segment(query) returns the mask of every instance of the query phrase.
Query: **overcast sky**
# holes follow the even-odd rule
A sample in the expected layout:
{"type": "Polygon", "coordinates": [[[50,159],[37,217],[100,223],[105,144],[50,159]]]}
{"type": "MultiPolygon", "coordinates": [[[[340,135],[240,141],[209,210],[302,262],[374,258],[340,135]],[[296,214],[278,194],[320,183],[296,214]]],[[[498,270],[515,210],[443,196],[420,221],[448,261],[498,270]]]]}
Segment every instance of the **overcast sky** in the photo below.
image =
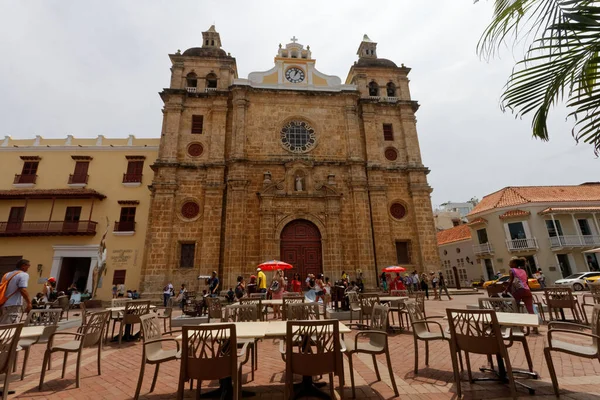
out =
{"type": "Polygon", "coordinates": [[[551,142],[545,143],[530,137],[530,119],[519,120],[499,110],[499,97],[517,55],[505,50],[501,58],[486,62],[479,59],[475,52],[477,40],[491,16],[492,0],[484,1],[474,5],[472,0],[310,1],[90,1],[5,1],[0,4],[0,137],[31,138],[38,134],[44,137],[94,137],[100,134],[110,137],[159,137],[161,127],[161,102],[157,93],[169,84],[169,53],[201,45],[201,33],[214,23],[221,36],[224,49],[236,57],[240,78],[246,78],[250,72],[271,69],[279,43],[286,44],[294,34],[303,45],[310,45],[318,70],[345,79],[351,65],[357,59],[356,51],[365,32],[378,44],[378,56],[411,67],[411,94],[422,105],[417,114],[419,136],[424,164],[430,168],[429,182],[433,189],[433,205],[449,200],[463,201],[475,196],[480,197],[506,186],[529,185],[578,184],[587,181],[598,181],[598,161],[589,145],[576,145],[570,134],[572,123],[566,122],[564,109],[554,113],[550,125],[551,142]]]}

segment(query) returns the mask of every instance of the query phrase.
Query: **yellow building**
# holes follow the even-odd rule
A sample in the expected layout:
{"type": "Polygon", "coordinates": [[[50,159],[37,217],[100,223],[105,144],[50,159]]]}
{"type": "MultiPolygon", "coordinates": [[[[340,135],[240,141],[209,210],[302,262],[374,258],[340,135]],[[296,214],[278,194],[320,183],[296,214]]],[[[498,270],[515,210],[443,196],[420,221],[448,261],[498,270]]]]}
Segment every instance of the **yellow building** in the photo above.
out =
{"type": "Polygon", "coordinates": [[[19,258],[31,260],[29,291],[34,294],[39,291],[47,278],[53,275],[57,280],[57,291],[66,290],[73,282],[82,290],[92,290],[92,273],[97,261],[97,254],[101,237],[107,229],[108,268],[96,298],[103,300],[110,299],[113,284],[123,283],[126,289],[138,289],[150,199],[150,194],[147,186],[151,184],[153,173],[150,168],[157,156],[159,139],[137,139],[133,137],[118,139],[99,138],[79,139],[69,136],[65,139],[44,139],[39,136],[28,140],[0,139],[0,208],[0,274],[13,269],[19,258]]]}

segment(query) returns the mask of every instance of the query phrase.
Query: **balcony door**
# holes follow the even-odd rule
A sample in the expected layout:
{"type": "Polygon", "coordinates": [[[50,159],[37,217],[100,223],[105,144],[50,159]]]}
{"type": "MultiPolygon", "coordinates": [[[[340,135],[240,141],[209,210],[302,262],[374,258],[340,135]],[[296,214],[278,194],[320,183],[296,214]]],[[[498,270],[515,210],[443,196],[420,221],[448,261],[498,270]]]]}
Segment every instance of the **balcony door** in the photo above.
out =
{"type": "Polygon", "coordinates": [[[67,207],[63,224],[63,231],[68,232],[72,232],[78,230],[82,207],[67,207]]]}
{"type": "Polygon", "coordinates": [[[488,243],[488,237],[487,232],[485,228],[477,230],[477,235],[479,243],[479,244],[483,244],[488,243]]]}
{"type": "Polygon", "coordinates": [[[508,241],[509,250],[524,250],[534,248],[534,246],[528,239],[532,238],[527,221],[520,221],[518,222],[507,223],[503,226],[505,227],[506,238],[508,241]]]}
{"type": "Polygon", "coordinates": [[[25,207],[11,207],[10,211],[6,230],[9,232],[17,232],[21,230],[21,227],[24,220],[25,211],[25,207]]]}

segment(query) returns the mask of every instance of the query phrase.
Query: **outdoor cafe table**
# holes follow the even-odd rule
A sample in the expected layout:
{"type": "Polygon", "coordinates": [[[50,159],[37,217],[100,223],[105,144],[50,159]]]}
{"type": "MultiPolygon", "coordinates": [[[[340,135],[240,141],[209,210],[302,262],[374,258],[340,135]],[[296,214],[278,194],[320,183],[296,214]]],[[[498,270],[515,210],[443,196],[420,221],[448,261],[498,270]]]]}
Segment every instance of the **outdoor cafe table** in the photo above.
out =
{"type": "MultiPolygon", "coordinates": [[[[540,326],[538,315],[534,314],[514,313],[496,312],[498,323],[501,327],[522,327],[535,328],[540,326]]],[[[496,380],[502,383],[508,382],[507,373],[502,358],[497,354],[497,360],[498,370],[493,370],[486,368],[479,368],[483,372],[487,371],[492,372],[497,375],[497,379],[491,379],[481,378],[476,380],[496,380]]],[[[521,373],[531,377],[537,377],[537,374],[526,371],[521,371],[513,369],[513,373],[521,373]]],[[[514,382],[528,389],[530,394],[534,394],[536,390],[520,382],[514,382]]]]}
{"type": "MultiPolygon", "coordinates": [[[[274,338],[285,337],[287,333],[287,321],[257,321],[255,322],[235,322],[237,339],[260,339],[269,337],[274,338]]],[[[303,377],[303,381],[299,384],[295,384],[295,386],[300,386],[309,393],[314,394],[316,389],[313,382],[312,377],[303,377]]],[[[222,390],[230,386],[230,381],[224,380],[220,380],[220,388],[212,392],[206,393],[207,397],[211,397],[214,395],[220,395],[222,390]]],[[[350,328],[338,321],[340,334],[351,332],[350,328]]],[[[182,341],[182,335],[178,335],[175,339],[178,341],[182,341]]],[[[208,325],[213,324],[222,324],[220,323],[208,323],[208,325]]],[[[250,392],[244,391],[245,394],[251,394],[250,392]]],[[[325,395],[325,393],[319,391],[321,394],[325,395]]],[[[202,397],[206,396],[203,393],[202,397]]]]}
{"type": "Polygon", "coordinates": [[[404,301],[409,299],[409,297],[403,296],[380,296],[379,298],[380,302],[387,302],[404,301]]]}

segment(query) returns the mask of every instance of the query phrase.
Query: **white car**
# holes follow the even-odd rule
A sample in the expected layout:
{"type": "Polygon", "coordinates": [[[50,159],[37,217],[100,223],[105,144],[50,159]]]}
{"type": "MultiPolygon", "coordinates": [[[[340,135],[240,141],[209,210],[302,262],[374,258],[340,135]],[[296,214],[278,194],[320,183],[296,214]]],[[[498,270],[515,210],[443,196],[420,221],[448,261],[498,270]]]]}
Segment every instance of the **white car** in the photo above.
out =
{"type": "Polygon", "coordinates": [[[571,287],[575,291],[582,291],[586,286],[585,279],[593,277],[600,276],[600,272],[587,272],[583,273],[576,273],[569,276],[565,278],[555,281],[555,285],[563,286],[567,286],[571,287]]]}

